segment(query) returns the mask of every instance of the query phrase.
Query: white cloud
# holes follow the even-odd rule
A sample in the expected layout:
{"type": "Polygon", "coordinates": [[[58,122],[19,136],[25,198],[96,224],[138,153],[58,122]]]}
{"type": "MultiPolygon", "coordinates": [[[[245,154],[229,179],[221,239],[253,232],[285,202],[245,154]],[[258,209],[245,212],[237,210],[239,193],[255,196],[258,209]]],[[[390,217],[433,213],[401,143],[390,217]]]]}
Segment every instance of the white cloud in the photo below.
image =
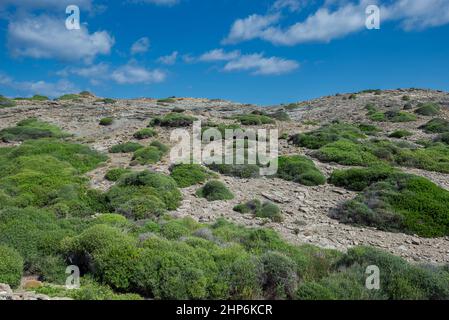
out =
{"type": "Polygon", "coordinates": [[[67,61],[75,61],[79,60],[87,62],[92,61],[97,55],[104,54],[109,54],[114,43],[114,39],[105,31],[100,31],[90,34],[86,27],[82,25],[80,30],[66,30],[64,20],[57,19],[44,15],[42,16],[29,16],[22,19],[13,20],[9,23],[8,30],[8,46],[12,55],[16,57],[51,58],[67,61]]]}
{"type": "Polygon", "coordinates": [[[69,5],[75,5],[79,6],[82,11],[91,11],[93,8],[92,0],[19,0],[21,1],[13,0],[0,0],[0,9],[3,8],[13,7],[18,9],[27,11],[39,9],[42,9],[58,11],[63,10],[69,5]]]}
{"type": "Polygon", "coordinates": [[[178,56],[178,52],[176,51],[175,50],[172,54],[158,58],[158,62],[164,64],[168,65],[172,65],[176,63],[178,56]]]}
{"type": "Polygon", "coordinates": [[[281,10],[285,8],[288,9],[293,12],[297,11],[302,7],[304,0],[302,2],[299,0],[278,0],[273,4],[272,9],[275,10],[281,10]]]}
{"type": "Polygon", "coordinates": [[[203,54],[197,59],[200,61],[208,62],[215,61],[228,61],[236,58],[240,56],[241,55],[240,51],[237,50],[229,52],[226,52],[222,49],[214,49],[203,54]]]}
{"type": "Polygon", "coordinates": [[[17,91],[26,96],[31,96],[37,94],[39,94],[51,97],[58,97],[64,94],[76,92],[80,91],[75,85],[66,79],[62,79],[56,82],[36,81],[16,81],[10,77],[4,74],[0,74],[0,85],[11,88],[17,91]]]}
{"type": "Polygon", "coordinates": [[[299,67],[299,65],[296,61],[275,57],[271,57],[267,58],[260,54],[251,54],[247,55],[243,55],[238,58],[227,63],[224,68],[224,71],[251,71],[252,74],[257,75],[279,75],[291,72],[299,67]]]}
{"type": "Polygon", "coordinates": [[[133,44],[131,48],[131,53],[133,54],[144,53],[148,51],[150,46],[150,40],[146,37],[142,37],[133,44]]]}
{"type": "MultiPolygon", "coordinates": [[[[280,13],[261,15],[251,15],[246,18],[236,20],[231,27],[229,34],[223,41],[224,44],[233,44],[254,39],[261,39],[277,45],[294,45],[309,42],[327,42],[363,30],[365,26],[366,16],[365,11],[368,5],[380,2],[376,0],[361,0],[357,1],[341,0],[327,0],[322,7],[301,21],[283,28],[278,25],[281,17],[280,13]]],[[[398,21],[403,28],[408,31],[443,25],[449,23],[449,0],[399,0],[394,2],[389,2],[381,7],[381,22],[398,21]]],[[[279,0],[274,3],[273,8],[278,10],[287,7],[294,10],[296,1],[279,0]]]]}
{"type": "Polygon", "coordinates": [[[254,39],[261,36],[262,32],[268,27],[280,20],[280,14],[266,15],[268,16],[258,15],[254,14],[244,19],[239,19],[235,21],[227,38],[223,40],[223,44],[231,44],[249,40],[254,39]]]}
{"type": "Polygon", "coordinates": [[[163,82],[166,78],[166,74],[162,71],[158,70],[153,70],[147,69],[143,67],[135,65],[133,63],[120,67],[113,72],[111,76],[112,80],[120,84],[133,84],[142,83],[146,84],[163,82]]]}

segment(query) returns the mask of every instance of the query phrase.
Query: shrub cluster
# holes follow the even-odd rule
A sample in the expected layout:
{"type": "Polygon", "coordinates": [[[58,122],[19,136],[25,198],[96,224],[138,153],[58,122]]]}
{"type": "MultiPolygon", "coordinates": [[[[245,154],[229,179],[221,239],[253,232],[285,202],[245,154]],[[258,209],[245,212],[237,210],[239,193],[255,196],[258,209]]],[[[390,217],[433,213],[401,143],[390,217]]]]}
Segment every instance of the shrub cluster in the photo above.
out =
{"type": "Polygon", "coordinates": [[[116,145],[112,146],[109,150],[110,153],[131,153],[143,148],[144,148],[144,146],[138,143],[132,142],[125,142],[127,143],[123,143],[116,145]]]}
{"type": "Polygon", "coordinates": [[[170,168],[171,173],[170,176],[176,181],[177,185],[181,188],[185,188],[193,185],[203,183],[214,175],[202,166],[197,164],[177,164],[170,168]]]}
{"type": "Polygon", "coordinates": [[[269,116],[264,114],[256,114],[253,113],[249,114],[243,114],[234,116],[233,119],[235,119],[239,121],[242,125],[256,125],[271,124],[275,123],[275,120],[269,116]]]}
{"type": "Polygon", "coordinates": [[[231,191],[230,192],[226,185],[221,182],[217,180],[213,180],[208,182],[204,185],[204,186],[197,190],[197,195],[200,197],[205,198],[209,201],[226,200],[230,200],[234,198],[234,196],[231,191]]]}
{"type": "Polygon", "coordinates": [[[116,168],[109,170],[105,175],[105,179],[113,182],[117,181],[123,176],[131,172],[131,170],[130,169],[120,168],[116,168]]]}
{"type": "Polygon", "coordinates": [[[427,104],[422,104],[418,105],[418,109],[415,110],[415,113],[420,115],[427,116],[435,116],[439,114],[440,112],[440,108],[438,104],[434,103],[425,103],[427,104]]]}
{"type": "Polygon", "coordinates": [[[173,113],[169,113],[164,116],[160,117],[156,117],[150,121],[150,126],[172,127],[186,127],[192,125],[194,121],[198,120],[194,117],[179,113],[171,112],[173,113]]]}
{"type": "Polygon", "coordinates": [[[271,202],[266,202],[262,203],[259,199],[255,199],[239,205],[235,206],[233,210],[237,212],[244,213],[250,213],[257,217],[263,218],[267,218],[275,222],[282,222],[282,215],[281,211],[278,206],[271,202]]]}
{"type": "Polygon", "coordinates": [[[0,283],[7,284],[14,287],[18,286],[20,283],[23,271],[23,260],[19,253],[15,250],[9,247],[0,244],[0,283]]]}
{"type": "Polygon", "coordinates": [[[277,177],[285,180],[290,181],[296,182],[308,186],[312,186],[324,184],[326,182],[326,178],[324,176],[311,160],[303,156],[296,155],[298,156],[282,156],[278,158],[278,166],[277,177]]]}
{"type": "Polygon", "coordinates": [[[147,139],[153,137],[157,135],[157,132],[153,129],[149,128],[145,128],[138,131],[133,134],[133,137],[139,140],[147,139]]]}
{"type": "Polygon", "coordinates": [[[17,105],[16,104],[15,101],[12,100],[5,97],[1,95],[0,96],[0,109],[5,108],[13,107],[17,105]]]}
{"type": "Polygon", "coordinates": [[[15,127],[6,128],[0,131],[0,139],[6,142],[17,141],[23,141],[32,139],[49,138],[63,138],[69,135],[60,130],[57,126],[41,121],[36,118],[30,118],[21,121],[17,123],[15,127]]]}
{"type": "Polygon", "coordinates": [[[136,151],[134,153],[132,160],[137,162],[142,165],[149,164],[154,164],[160,161],[162,158],[169,150],[168,146],[165,145],[158,141],[153,141],[149,147],[140,148],[136,151]]]}
{"type": "Polygon", "coordinates": [[[110,117],[108,117],[100,119],[99,124],[99,125],[104,126],[109,126],[113,124],[114,120],[114,119],[110,117]]]}
{"type": "Polygon", "coordinates": [[[428,122],[424,125],[419,128],[423,129],[425,132],[430,133],[440,133],[449,132],[449,121],[446,120],[441,118],[434,118],[428,122]]]}

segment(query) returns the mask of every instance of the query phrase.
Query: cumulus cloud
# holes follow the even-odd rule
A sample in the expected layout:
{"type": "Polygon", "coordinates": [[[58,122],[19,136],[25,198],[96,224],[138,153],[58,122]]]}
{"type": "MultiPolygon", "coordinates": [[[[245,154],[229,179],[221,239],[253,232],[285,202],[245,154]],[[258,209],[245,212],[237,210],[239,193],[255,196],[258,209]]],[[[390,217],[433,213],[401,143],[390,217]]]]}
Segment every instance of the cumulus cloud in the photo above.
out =
{"type": "Polygon", "coordinates": [[[276,0],[272,7],[273,10],[281,10],[285,8],[293,12],[298,11],[302,6],[304,1],[301,2],[300,0],[276,0]]]}
{"type": "Polygon", "coordinates": [[[166,74],[160,70],[152,70],[133,64],[128,64],[123,66],[116,69],[111,75],[111,79],[120,84],[136,84],[141,83],[146,84],[163,82],[166,78],[166,74]]]}
{"type": "Polygon", "coordinates": [[[175,50],[172,54],[160,57],[159,59],[158,57],[158,62],[167,65],[172,65],[176,63],[178,56],[178,52],[176,51],[175,50]]]}
{"type": "Polygon", "coordinates": [[[0,3],[0,8],[6,8],[13,7],[20,10],[31,11],[31,10],[42,9],[58,11],[64,10],[67,6],[71,5],[75,5],[79,6],[81,10],[86,11],[90,11],[94,8],[92,0],[19,0],[21,1],[13,0],[2,0],[0,3]]]}
{"type": "Polygon", "coordinates": [[[114,43],[114,39],[105,31],[100,31],[93,33],[89,33],[88,29],[83,24],[80,30],[67,30],[65,27],[65,21],[48,16],[44,15],[40,16],[28,16],[24,18],[13,20],[9,23],[7,34],[8,47],[12,55],[16,57],[47,58],[53,58],[65,61],[83,61],[87,62],[91,61],[98,55],[109,54],[114,43]]]}
{"type": "MultiPolygon", "coordinates": [[[[381,2],[364,0],[355,1],[343,0],[339,1],[331,0],[325,1],[322,7],[313,12],[302,21],[286,27],[279,26],[281,19],[279,12],[273,14],[272,10],[280,10],[286,7],[293,11],[300,5],[297,1],[279,0],[274,3],[271,11],[265,15],[251,15],[245,18],[236,20],[231,27],[228,36],[223,40],[223,44],[233,44],[254,39],[261,39],[277,45],[295,45],[310,42],[327,42],[365,29],[366,16],[365,11],[368,5],[379,3],[381,2]]],[[[407,31],[439,26],[449,23],[449,1],[445,0],[399,0],[381,5],[381,22],[396,21],[407,31]]]]}
{"type": "Polygon", "coordinates": [[[146,37],[142,37],[133,44],[131,48],[131,52],[134,56],[134,54],[145,53],[149,50],[150,46],[150,42],[149,38],[146,37]]]}
{"type": "Polygon", "coordinates": [[[203,54],[197,59],[200,61],[208,62],[215,61],[226,61],[234,59],[240,56],[241,55],[240,51],[237,50],[229,52],[226,52],[222,49],[214,49],[203,54]]]}
{"type": "Polygon", "coordinates": [[[243,55],[233,60],[228,62],[224,67],[224,71],[249,71],[255,75],[279,75],[291,72],[299,67],[299,65],[296,61],[275,57],[264,57],[263,54],[251,54],[247,55],[243,55]]]}
{"type": "Polygon", "coordinates": [[[76,92],[80,91],[74,84],[69,81],[65,79],[61,79],[56,82],[49,82],[40,80],[38,81],[17,81],[5,74],[0,74],[0,85],[6,87],[13,89],[17,91],[26,96],[31,96],[37,94],[39,94],[51,97],[58,97],[64,94],[76,92]]]}

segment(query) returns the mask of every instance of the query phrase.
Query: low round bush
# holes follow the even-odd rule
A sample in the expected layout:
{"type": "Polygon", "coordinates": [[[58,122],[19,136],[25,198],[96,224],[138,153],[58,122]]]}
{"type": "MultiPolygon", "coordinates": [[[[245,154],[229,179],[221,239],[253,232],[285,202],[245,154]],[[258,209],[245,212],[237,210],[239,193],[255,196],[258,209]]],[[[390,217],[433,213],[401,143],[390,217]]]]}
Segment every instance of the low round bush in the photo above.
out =
{"type": "Polygon", "coordinates": [[[313,161],[303,156],[283,156],[279,157],[278,162],[278,169],[277,176],[282,179],[289,181],[293,181],[307,186],[312,186],[324,184],[326,181],[325,177],[314,164],[313,161]]]}
{"type": "Polygon", "coordinates": [[[226,200],[230,200],[234,198],[234,196],[222,182],[217,180],[213,180],[208,182],[201,188],[197,191],[197,195],[201,197],[205,198],[209,201],[226,200]]]}
{"type": "Polygon", "coordinates": [[[281,211],[278,206],[271,202],[265,202],[261,207],[259,211],[256,212],[256,217],[264,218],[268,218],[274,222],[282,222],[282,216],[281,211]]]}
{"type": "Polygon", "coordinates": [[[102,118],[99,123],[100,125],[105,126],[109,126],[113,124],[114,120],[113,118],[108,117],[106,118],[102,118]]]}
{"type": "Polygon", "coordinates": [[[154,164],[158,162],[162,159],[163,153],[156,147],[151,146],[149,147],[143,148],[136,151],[133,156],[132,160],[134,160],[138,162],[138,163],[142,165],[149,164],[154,164]]]}
{"type": "Polygon", "coordinates": [[[434,103],[428,103],[417,106],[419,107],[415,111],[415,113],[420,115],[427,116],[434,116],[439,114],[440,112],[440,108],[438,104],[434,103]]]}
{"type": "Polygon", "coordinates": [[[141,144],[133,142],[128,142],[124,143],[112,146],[109,150],[110,153],[131,153],[143,148],[145,147],[141,145],[141,144]]]}
{"type": "Polygon", "coordinates": [[[0,283],[4,283],[9,285],[13,287],[17,287],[20,283],[23,271],[23,266],[24,262],[22,258],[19,253],[15,250],[9,247],[0,244],[0,283]]]}
{"type": "Polygon", "coordinates": [[[413,133],[409,131],[405,130],[397,130],[393,132],[388,137],[395,138],[401,139],[401,138],[413,136],[413,133]]]}
{"type": "Polygon", "coordinates": [[[445,132],[447,133],[440,134],[436,139],[437,142],[442,142],[448,145],[449,145],[449,132],[445,132]]]}
{"type": "Polygon", "coordinates": [[[145,139],[156,136],[157,134],[157,132],[153,129],[149,128],[145,128],[138,131],[133,134],[133,137],[140,140],[145,139]]]}
{"type": "Polygon", "coordinates": [[[139,220],[157,217],[161,215],[165,212],[165,204],[162,200],[155,196],[148,195],[141,197],[135,197],[129,200],[125,203],[119,206],[116,210],[118,213],[122,214],[128,218],[136,220],[139,220]]]}
{"type": "Polygon", "coordinates": [[[263,268],[263,289],[267,298],[272,300],[275,299],[284,299],[288,298],[292,299],[295,295],[298,283],[298,276],[296,272],[297,267],[293,260],[283,254],[276,252],[267,252],[261,256],[261,261],[263,268]]]}
{"type": "Polygon", "coordinates": [[[194,123],[193,122],[197,120],[195,117],[190,116],[180,113],[170,113],[162,117],[158,117],[154,118],[150,123],[150,126],[173,127],[184,127],[189,126],[194,123]]]}
{"type": "Polygon", "coordinates": [[[434,118],[424,125],[419,128],[423,129],[425,132],[430,133],[440,133],[449,132],[449,121],[446,120],[441,118],[434,118]]]}
{"type": "Polygon", "coordinates": [[[110,170],[105,174],[105,178],[106,180],[114,182],[119,180],[120,178],[126,174],[130,173],[131,171],[130,169],[120,168],[115,168],[110,170]]]}
{"type": "Polygon", "coordinates": [[[1,95],[0,96],[0,109],[5,108],[13,107],[16,106],[16,103],[12,100],[5,97],[1,95]]]}
{"type": "Polygon", "coordinates": [[[171,173],[171,177],[175,180],[180,188],[185,188],[193,185],[202,183],[211,177],[211,173],[206,169],[200,165],[196,164],[179,164],[171,167],[170,169],[171,173]]]}
{"type": "Polygon", "coordinates": [[[398,171],[391,167],[382,165],[365,168],[356,168],[345,170],[335,170],[330,177],[329,182],[337,186],[346,188],[350,190],[361,191],[373,183],[388,179],[398,172],[398,171]]]}
{"type": "Polygon", "coordinates": [[[268,116],[259,114],[241,114],[243,115],[239,115],[232,117],[237,120],[243,125],[256,125],[271,124],[275,123],[275,120],[268,116]]]}

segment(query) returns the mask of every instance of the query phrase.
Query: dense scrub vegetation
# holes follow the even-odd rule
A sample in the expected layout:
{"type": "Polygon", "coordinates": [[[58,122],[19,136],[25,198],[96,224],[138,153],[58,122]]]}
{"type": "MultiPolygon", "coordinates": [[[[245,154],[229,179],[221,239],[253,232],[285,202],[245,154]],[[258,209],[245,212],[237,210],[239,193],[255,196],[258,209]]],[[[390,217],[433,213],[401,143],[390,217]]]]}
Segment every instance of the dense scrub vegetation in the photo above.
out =
{"type": "Polygon", "coordinates": [[[299,183],[308,186],[320,185],[325,183],[326,179],[324,176],[315,165],[312,160],[308,159],[303,156],[282,156],[278,158],[278,168],[277,177],[285,180],[299,183]]]}
{"type": "Polygon", "coordinates": [[[282,222],[282,215],[281,211],[279,207],[273,203],[268,201],[263,203],[259,199],[255,199],[238,205],[233,208],[234,211],[244,214],[251,213],[256,217],[263,218],[267,218],[275,222],[282,222]]]}
{"type": "Polygon", "coordinates": [[[197,120],[195,117],[186,115],[185,114],[173,112],[174,113],[169,113],[164,116],[158,117],[156,117],[150,121],[150,126],[173,127],[185,127],[189,126],[193,124],[193,122],[197,120]]]}
{"type": "Polygon", "coordinates": [[[196,164],[179,164],[173,165],[170,169],[171,173],[170,176],[176,181],[177,185],[181,188],[185,188],[193,185],[202,183],[214,176],[211,172],[204,167],[200,165],[196,164]]]}
{"type": "Polygon", "coordinates": [[[234,116],[233,119],[235,119],[239,121],[242,125],[256,125],[271,124],[275,123],[275,120],[269,116],[264,114],[256,114],[253,113],[249,114],[243,114],[234,116]]]}
{"type": "Polygon", "coordinates": [[[127,143],[123,143],[112,146],[109,150],[110,153],[131,153],[143,148],[144,148],[144,146],[138,143],[134,142],[125,142],[127,143]]]}
{"type": "Polygon", "coordinates": [[[140,148],[135,151],[132,160],[142,165],[149,164],[154,164],[160,161],[165,154],[169,151],[169,147],[163,144],[158,141],[153,141],[149,147],[140,148]]]}
{"type": "Polygon", "coordinates": [[[449,132],[449,121],[439,118],[434,118],[420,128],[426,132],[429,133],[440,133],[449,132]]]}
{"type": "Polygon", "coordinates": [[[0,109],[5,108],[13,107],[17,105],[16,104],[15,101],[12,100],[5,97],[1,95],[0,96],[0,109]]]}
{"type": "Polygon", "coordinates": [[[347,188],[351,190],[362,191],[355,199],[347,202],[333,212],[332,216],[345,223],[373,226],[386,231],[401,232],[419,235],[425,237],[435,237],[449,235],[449,208],[446,204],[449,199],[449,192],[439,187],[430,181],[424,178],[401,173],[392,168],[382,166],[365,169],[353,169],[341,171],[335,171],[330,178],[330,182],[347,188]]]}
{"type": "Polygon", "coordinates": [[[139,140],[145,139],[153,137],[157,135],[157,132],[153,129],[149,128],[145,128],[138,131],[133,134],[133,137],[139,140]]]}
{"type": "Polygon", "coordinates": [[[434,103],[427,103],[425,104],[421,104],[417,107],[419,108],[415,110],[415,113],[425,116],[435,116],[439,114],[440,112],[440,107],[438,104],[434,103]]]}
{"type": "Polygon", "coordinates": [[[41,121],[36,118],[28,118],[17,123],[15,127],[6,128],[0,131],[0,139],[5,142],[18,141],[22,141],[31,139],[50,138],[61,138],[69,135],[60,130],[57,126],[41,121]]]}
{"type": "Polygon", "coordinates": [[[114,120],[114,119],[110,117],[106,117],[101,119],[100,120],[99,124],[102,126],[109,126],[113,124],[114,120]]]}
{"type": "Polygon", "coordinates": [[[209,201],[226,200],[230,200],[234,198],[234,196],[231,191],[227,188],[225,184],[220,181],[216,180],[212,180],[212,181],[207,182],[204,186],[199,189],[198,189],[196,194],[200,197],[205,198],[209,201]]]}

